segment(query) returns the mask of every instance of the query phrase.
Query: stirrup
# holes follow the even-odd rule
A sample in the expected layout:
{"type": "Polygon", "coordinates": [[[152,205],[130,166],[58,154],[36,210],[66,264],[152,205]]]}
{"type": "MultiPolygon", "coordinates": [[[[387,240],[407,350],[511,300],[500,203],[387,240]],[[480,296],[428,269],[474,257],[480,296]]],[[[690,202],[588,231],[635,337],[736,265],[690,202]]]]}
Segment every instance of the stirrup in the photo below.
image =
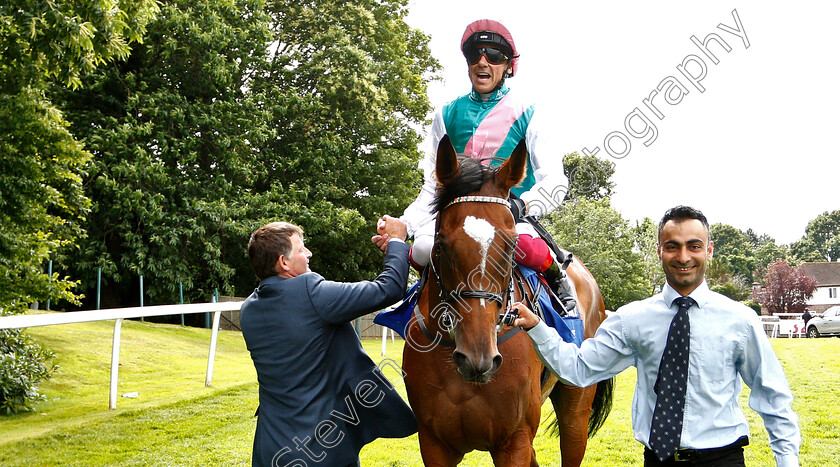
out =
{"type": "Polygon", "coordinates": [[[569,313],[576,309],[577,303],[573,296],[567,293],[563,293],[557,297],[559,301],[567,313],[569,313]]]}

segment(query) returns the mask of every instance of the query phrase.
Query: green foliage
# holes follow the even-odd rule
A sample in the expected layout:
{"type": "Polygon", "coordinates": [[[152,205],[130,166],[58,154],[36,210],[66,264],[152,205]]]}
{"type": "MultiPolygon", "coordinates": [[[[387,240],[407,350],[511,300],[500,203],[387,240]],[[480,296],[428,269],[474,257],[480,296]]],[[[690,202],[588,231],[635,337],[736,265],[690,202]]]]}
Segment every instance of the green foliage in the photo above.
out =
{"type": "Polygon", "coordinates": [[[737,281],[729,281],[719,285],[717,284],[711,286],[710,288],[714,291],[724,295],[736,301],[744,301],[750,296],[751,290],[750,288],[745,286],[737,281]]]}
{"type": "Polygon", "coordinates": [[[665,283],[665,276],[658,255],[657,245],[658,243],[658,227],[651,219],[646,217],[641,222],[637,221],[635,227],[631,228],[634,241],[634,251],[641,255],[641,267],[644,272],[644,276],[647,280],[649,289],[651,295],[658,292],[665,283]]]}
{"type": "Polygon", "coordinates": [[[11,330],[1,329],[0,334],[0,414],[7,415],[28,411],[34,411],[34,403],[45,400],[45,396],[40,393],[37,385],[43,381],[49,379],[58,368],[52,364],[53,353],[34,342],[31,337],[18,330],[11,330]]]}
{"type": "Polygon", "coordinates": [[[717,223],[710,226],[711,238],[714,243],[714,253],[715,261],[724,264],[732,275],[744,277],[748,282],[752,283],[752,272],[755,266],[752,258],[753,246],[750,240],[750,237],[741,231],[729,225],[717,223]]]}
{"type": "Polygon", "coordinates": [[[24,0],[7,0],[0,4],[0,112],[0,224],[0,307],[9,312],[22,312],[32,301],[61,300],[76,301],[77,297],[71,291],[73,281],[55,274],[50,278],[43,270],[48,259],[61,247],[71,248],[83,232],[81,224],[89,206],[82,189],[83,166],[90,156],[69,132],[63,116],[43,94],[49,78],[56,78],[64,85],[78,86],[81,75],[110,60],[126,57],[129,42],[139,40],[147,21],[157,11],[155,1],[71,0],[56,2],[35,2],[24,0]]]}
{"type": "Polygon", "coordinates": [[[436,68],[425,45],[426,38],[404,24],[405,2],[283,2],[178,0],[162,5],[158,19],[148,25],[143,44],[134,45],[127,63],[93,72],[79,92],[57,91],[56,97],[73,123],[73,130],[94,154],[84,186],[94,205],[86,225],[89,238],[67,256],[84,290],[91,290],[99,267],[115,305],[137,296],[135,278],[142,274],[151,303],[176,302],[181,281],[188,301],[204,300],[217,286],[222,294],[247,295],[256,283],[245,253],[249,233],[266,222],[282,219],[303,226],[313,252],[312,269],[338,281],[368,278],[381,267],[381,255],[370,242],[375,218],[405,206],[415,193],[418,133],[409,125],[422,123],[429,109],[423,74],[436,68]]]}
{"type": "Polygon", "coordinates": [[[777,245],[771,238],[770,241],[763,242],[757,245],[754,251],[754,259],[755,269],[753,272],[753,277],[756,278],[756,271],[766,267],[779,259],[785,260],[785,261],[790,263],[792,261],[792,257],[790,249],[787,245],[777,245]]]}
{"type": "Polygon", "coordinates": [[[113,59],[126,59],[129,51],[129,43],[141,40],[145,30],[145,26],[157,12],[157,0],[70,0],[52,1],[6,0],[0,6],[0,48],[2,52],[4,73],[0,73],[0,85],[7,92],[11,89],[18,90],[41,81],[44,77],[56,77],[60,83],[76,88],[80,83],[80,76],[113,59]]]}
{"type": "Polygon", "coordinates": [[[594,200],[608,198],[612,196],[615,183],[610,180],[615,171],[615,165],[610,161],[593,156],[581,155],[576,152],[565,155],[563,162],[565,174],[568,178],[570,187],[566,199],[590,199],[594,200]]]}
{"type": "Polygon", "coordinates": [[[614,310],[625,304],[651,295],[650,278],[642,266],[644,257],[642,253],[635,250],[636,239],[633,228],[610,206],[608,197],[598,200],[581,199],[564,203],[560,209],[547,216],[543,221],[546,227],[560,246],[574,253],[589,269],[599,284],[607,309],[614,310]]]}
{"type": "Polygon", "coordinates": [[[834,262],[840,259],[840,210],[829,212],[825,212],[810,222],[806,228],[806,239],[810,240],[817,252],[823,257],[820,261],[834,262]]]}
{"type": "Polygon", "coordinates": [[[260,186],[278,183],[298,192],[295,198],[317,200],[346,209],[340,216],[345,221],[336,225],[330,213],[316,213],[315,217],[294,219],[307,230],[310,247],[314,252],[313,268],[332,278],[359,280],[376,273],[382,260],[369,243],[374,219],[383,214],[399,212],[417,195],[421,181],[416,167],[420,137],[414,128],[425,123],[430,107],[426,93],[426,83],[440,67],[428,49],[428,37],[406,26],[407,0],[361,1],[351,5],[341,1],[300,2],[292,0],[267,1],[267,8],[272,17],[273,48],[265,69],[254,76],[253,88],[263,94],[270,127],[275,129],[276,137],[265,141],[260,150],[260,158],[266,158],[255,175],[260,186]]]}
{"type": "Polygon", "coordinates": [[[790,245],[790,252],[791,262],[799,263],[810,262],[825,262],[825,257],[819,250],[819,248],[811,237],[806,236],[790,245]]]}
{"type": "Polygon", "coordinates": [[[761,315],[761,305],[755,301],[751,299],[745,299],[747,300],[742,300],[742,303],[751,308],[755,311],[757,315],[761,315]]]}
{"type": "Polygon", "coordinates": [[[79,175],[83,165],[90,157],[73,138],[59,112],[36,90],[27,88],[16,94],[0,94],[0,170],[0,307],[12,313],[24,312],[30,302],[62,299],[76,300],[71,291],[73,282],[56,274],[49,278],[45,270],[45,265],[52,252],[62,247],[70,246],[81,233],[80,224],[89,207],[89,202],[84,196],[79,175]]]}

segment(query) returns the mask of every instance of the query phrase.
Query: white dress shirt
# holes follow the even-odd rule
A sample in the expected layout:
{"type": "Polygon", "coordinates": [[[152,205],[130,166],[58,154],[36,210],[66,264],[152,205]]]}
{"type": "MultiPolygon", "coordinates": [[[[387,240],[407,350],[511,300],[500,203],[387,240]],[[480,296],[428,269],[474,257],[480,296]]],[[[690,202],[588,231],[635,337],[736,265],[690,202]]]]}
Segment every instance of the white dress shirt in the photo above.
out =
{"type": "MultiPolygon", "coordinates": [[[[749,433],[749,426],[738,404],[742,379],[751,389],[749,404],[763,419],[778,466],[798,466],[798,456],[801,437],[797,417],[791,407],[793,398],[782,368],[755,312],[748,307],[710,290],[705,281],[689,295],[698,303],[689,310],[690,328],[690,346],[688,382],[680,447],[695,449],[719,448],[730,444],[749,433]]],[[[625,305],[603,322],[593,338],[585,340],[580,347],[562,341],[555,331],[542,322],[528,332],[542,361],[563,380],[575,386],[588,386],[616,375],[630,366],[636,366],[638,375],[632,405],[632,425],[635,439],[647,446],[656,397],[653,390],[671,321],[678,308],[672,301],[681,296],[667,283],[663,291],[647,299],[625,305]]]]}

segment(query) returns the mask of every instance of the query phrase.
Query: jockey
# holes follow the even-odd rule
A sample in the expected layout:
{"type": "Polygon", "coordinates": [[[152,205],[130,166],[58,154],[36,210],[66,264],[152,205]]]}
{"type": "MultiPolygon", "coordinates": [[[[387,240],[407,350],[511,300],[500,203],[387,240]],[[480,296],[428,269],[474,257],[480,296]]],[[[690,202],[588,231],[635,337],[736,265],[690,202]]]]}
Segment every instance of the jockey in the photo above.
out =
{"type": "Polygon", "coordinates": [[[552,148],[546,144],[546,133],[539,131],[540,116],[533,104],[524,101],[504,83],[506,79],[516,74],[519,57],[513,38],[507,28],[497,21],[482,19],[468,25],[461,40],[461,50],[466,58],[472,91],[448,103],[436,113],[430,133],[431,147],[419,164],[424,176],[423,186],[417,198],[405,211],[401,219],[407,223],[409,235],[415,238],[409,257],[416,268],[421,269],[429,263],[434,242],[435,216],[430,212],[436,189],[435,165],[438,144],[447,133],[456,152],[481,160],[486,164],[499,165],[508,158],[521,139],[525,139],[529,156],[525,180],[512,190],[511,202],[518,235],[515,259],[518,263],[542,273],[568,311],[574,308],[574,288],[549,247],[532,226],[522,218],[526,215],[541,216],[558,207],[565,197],[568,185],[562,165],[562,156],[552,153],[552,148]]]}

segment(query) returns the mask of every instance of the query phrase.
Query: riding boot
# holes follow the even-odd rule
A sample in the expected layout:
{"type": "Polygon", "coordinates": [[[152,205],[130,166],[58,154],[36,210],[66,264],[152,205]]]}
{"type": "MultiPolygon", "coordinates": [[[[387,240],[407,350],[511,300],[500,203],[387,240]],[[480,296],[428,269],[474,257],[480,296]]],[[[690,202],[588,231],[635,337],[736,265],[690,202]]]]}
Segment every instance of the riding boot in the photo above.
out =
{"type": "MultiPolygon", "coordinates": [[[[571,312],[576,306],[576,301],[574,298],[574,287],[570,279],[561,266],[555,261],[543,274],[548,284],[557,297],[560,303],[567,312],[571,312]]],[[[571,255],[564,262],[567,267],[571,255]]]]}

